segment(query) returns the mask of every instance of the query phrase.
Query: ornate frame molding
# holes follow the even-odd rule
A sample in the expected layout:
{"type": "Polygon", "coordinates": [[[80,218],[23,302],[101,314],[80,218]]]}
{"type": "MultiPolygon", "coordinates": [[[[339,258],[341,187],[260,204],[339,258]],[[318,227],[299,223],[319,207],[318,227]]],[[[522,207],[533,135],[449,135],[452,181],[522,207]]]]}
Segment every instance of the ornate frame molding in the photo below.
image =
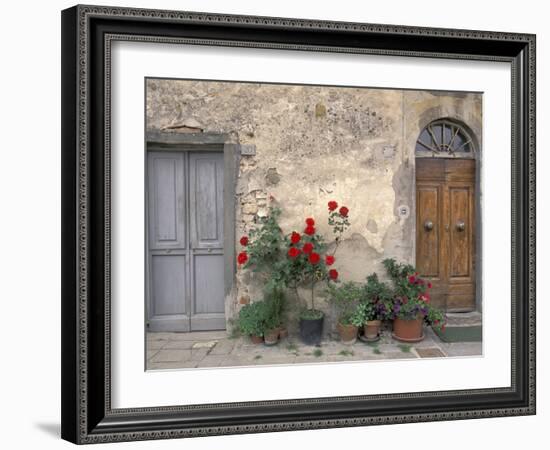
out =
{"type": "Polygon", "coordinates": [[[524,34],[248,16],[93,6],[76,6],[63,12],[63,128],[62,132],[63,174],[63,265],[62,269],[63,359],[62,437],[76,443],[91,443],[261,432],[535,414],[535,35],[524,34]],[[277,401],[112,410],[110,395],[110,94],[111,43],[117,40],[349,53],[480,60],[510,62],[512,67],[512,258],[512,386],[504,388],[277,401]],[[158,35],[144,33],[153,23],[163,30],[158,35]],[[218,418],[220,410],[233,413],[232,420],[218,418]],[[381,401],[395,403],[394,410],[383,409],[381,401]],[[459,408],[459,403],[472,409],[459,408]]]}

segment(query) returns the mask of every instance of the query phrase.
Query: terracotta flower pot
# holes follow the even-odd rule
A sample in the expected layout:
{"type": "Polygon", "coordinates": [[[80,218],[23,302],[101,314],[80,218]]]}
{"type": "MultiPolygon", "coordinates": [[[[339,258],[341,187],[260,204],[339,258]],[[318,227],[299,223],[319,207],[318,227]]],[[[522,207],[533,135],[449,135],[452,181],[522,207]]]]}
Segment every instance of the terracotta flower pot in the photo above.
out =
{"type": "Polygon", "coordinates": [[[380,335],[381,320],[369,320],[371,321],[366,321],[363,327],[364,332],[364,336],[368,339],[375,339],[380,335]]]}
{"type": "Polygon", "coordinates": [[[343,324],[338,321],[338,330],[342,343],[347,344],[345,345],[350,345],[356,342],[358,330],[357,326],[349,324],[343,324]]]}
{"type": "Polygon", "coordinates": [[[423,328],[423,317],[419,315],[416,319],[408,320],[396,318],[393,322],[393,331],[392,336],[396,339],[405,342],[418,342],[424,339],[423,328]]]}
{"type": "Polygon", "coordinates": [[[275,328],[275,329],[267,331],[264,335],[264,344],[267,346],[272,346],[277,344],[279,336],[280,329],[279,328],[275,328]]]}
{"type": "Polygon", "coordinates": [[[285,325],[279,328],[279,339],[284,339],[288,337],[288,330],[285,325]]]}
{"type": "Polygon", "coordinates": [[[264,339],[263,336],[261,336],[251,335],[250,338],[252,343],[256,344],[260,344],[262,343],[264,339]]]}

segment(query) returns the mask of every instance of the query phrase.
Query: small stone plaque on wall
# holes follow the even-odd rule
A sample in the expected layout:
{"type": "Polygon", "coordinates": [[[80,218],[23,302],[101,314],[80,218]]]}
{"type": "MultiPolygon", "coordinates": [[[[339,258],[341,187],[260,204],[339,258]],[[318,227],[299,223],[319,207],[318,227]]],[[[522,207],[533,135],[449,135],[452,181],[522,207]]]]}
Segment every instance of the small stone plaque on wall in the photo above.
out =
{"type": "Polygon", "coordinates": [[[248,156],[252,156],[256,154],[256,145],[252,144],[248,144],[244,145],[241,145],[241,155],[248,156]]]}

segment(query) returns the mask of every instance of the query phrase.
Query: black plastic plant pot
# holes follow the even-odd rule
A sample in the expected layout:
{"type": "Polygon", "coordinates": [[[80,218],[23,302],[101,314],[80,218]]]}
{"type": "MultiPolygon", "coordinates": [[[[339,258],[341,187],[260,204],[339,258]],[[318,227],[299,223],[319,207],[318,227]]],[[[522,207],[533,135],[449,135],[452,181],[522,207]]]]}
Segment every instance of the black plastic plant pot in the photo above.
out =
{"type": "Polygon", "coordinates": [[[320,318],[312,319],[308,319],[300,318],[299,326],[300,328],[300,336],[303,342],[307,345],[316,345],[320,344],[322,338],[323,324],[324,317],[322,315],[320,318]]]}

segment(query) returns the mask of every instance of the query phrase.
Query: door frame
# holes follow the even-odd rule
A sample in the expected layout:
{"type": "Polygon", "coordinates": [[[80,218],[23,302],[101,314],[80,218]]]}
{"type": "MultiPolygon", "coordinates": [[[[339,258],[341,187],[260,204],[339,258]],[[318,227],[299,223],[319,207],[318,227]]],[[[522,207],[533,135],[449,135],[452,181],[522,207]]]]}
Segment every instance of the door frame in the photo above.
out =
{"type": "Polygon", "coordinates": [[[416,266],[416,215],[417,211],[416,198],[416,163],[417,159],[438,158],[461,159],[443,155],[436,156],[418,155],[415,150],[416,142],[421,132],[432,122],[443,119],[454,123],[458,126],[464,128],[472,140],[473,148],[473,159],[475,163],[474,199],[475,221],[475,277],[476,281],[475,294],[475,311],[482,312],[482,296],[483,280],[482,276],[483,264],[482,254],[483,254],[482,240],[483,236],[482,205],[482,167],[481,124],[475,124],[475,128],[467,124],[463,118],[459,118],[448,115],[440,115],[440,110],[436,109],[426,113],[422,120],[418,124],[418,128],[413,134],[414,136],[412,148],[412,152],[414,163],[414,171],[412,179],[413,188],[411,194],[411,198],[414,209],[414,217],[411,213],[411,219],[413,219],[413,230],[414,242],[412,255],[412,259],[416,266]]]}
{"type": "MultiPolygon", "coordinates": [[[[224,304],[226,324],[231,312],[230,296],[235,282],[236,268],[236,187],[240,157],[240,146],[233,142],[229,134],[221,133],[180,133],[156,131],[147,131],[146,136],[144,159],[145,168],[144,203],[145,207],[144,216],[144,257],[145,261],[144,270],[145,281],[144,292],[145,305],[144,312],[144,329],[147,333],[150,314],[152,307],[152,299],[150,282],[149,233],[149,226],[148,213],[149,209],[148,190],[149,179],[148,168],[148,153],[154,151],[171,152],[223,152],[224,191],[223,195],[224,209],[223,215],[224,263],[224,304]]],[[[170,326],[167,322],[167,332],[170,326]]]]}

